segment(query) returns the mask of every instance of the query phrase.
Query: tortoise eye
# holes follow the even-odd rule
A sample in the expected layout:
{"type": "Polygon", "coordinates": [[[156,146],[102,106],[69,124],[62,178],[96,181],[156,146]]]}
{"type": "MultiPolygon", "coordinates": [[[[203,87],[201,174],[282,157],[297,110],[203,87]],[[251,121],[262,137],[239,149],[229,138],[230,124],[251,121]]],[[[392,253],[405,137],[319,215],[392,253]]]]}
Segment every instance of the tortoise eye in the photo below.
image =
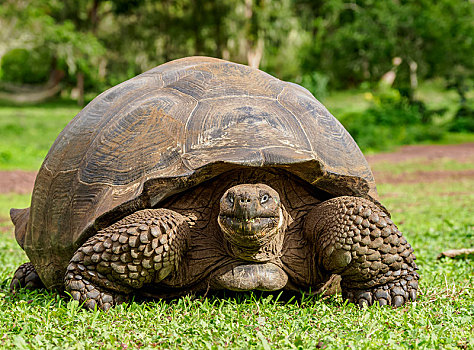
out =
{"type": "Polygon", "coordinates": [[[232,195],[228,195],[228,197],[227,197],[229,202],[233,204],[234,203],[234,199],[232,195]]]}
{"type": "Polygon", "coordinates": [[[261,198],[261,204],[262,204],[268,201],[269,197],[269,196],[268,194],[264,194],[261,198]]]}

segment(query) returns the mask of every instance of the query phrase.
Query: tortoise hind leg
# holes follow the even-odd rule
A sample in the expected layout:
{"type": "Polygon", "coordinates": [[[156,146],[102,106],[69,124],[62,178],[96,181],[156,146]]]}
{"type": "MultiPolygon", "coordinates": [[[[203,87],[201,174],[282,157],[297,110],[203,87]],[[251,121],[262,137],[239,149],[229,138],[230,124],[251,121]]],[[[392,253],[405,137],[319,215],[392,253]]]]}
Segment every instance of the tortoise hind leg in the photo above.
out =
{"type": "Polygon", "coordinates": [[[305,223],[305,232],[315,245],[318,268],[322,275],[327,275],[333,273],[339,274],[342,278],[341,285],[343,297],[351,302],[361,305],[365,304],[370,305],[376,301],[382,305],[400,306],[409,300],[415,300],[419,276],[416,272],[417,268],[414,259],[413,250],[385,212],[371,202],[362,198],[345,196],[331,199],[318,205],[313,211],[309,213],[305,223]]]}
{"type": "MultiPolygon", "coordinates": [[[[10,285],[10,290],[20,289],[21,288],[36,289],[45,288],[34,267],[30,261],[21,265],[16,271],[10,285]]],[[[26,234],[30,208],[20,209],[11,208],[10,213],[11,219],[15,227],[15,236],[19,245],[23,248],[24,240],[26,234]]]]}
{"type": "Polygon", "coordinates": [[[127,300],[129,295],[135,290],[141,289],[143,285],[160,281],[174,271],[185,251],[189,228],[187,218],[176,212],[166,209],[145,209],[137,212],[100,231],[83,244],[76,252],[69,264],[65,279],[65,287],[74,299],[84,303],[86,307],[90,309],[97,307],[106,310],[112,306],[127,300]]]}
{"type": "Polygon", "coordinates": [[[45,287],[31,262],[28,262],[21,265],[16,271],[11,282],[10,287],[11,291],[22,288],[32,289],[30,290],[45,288],[45,287]]]}

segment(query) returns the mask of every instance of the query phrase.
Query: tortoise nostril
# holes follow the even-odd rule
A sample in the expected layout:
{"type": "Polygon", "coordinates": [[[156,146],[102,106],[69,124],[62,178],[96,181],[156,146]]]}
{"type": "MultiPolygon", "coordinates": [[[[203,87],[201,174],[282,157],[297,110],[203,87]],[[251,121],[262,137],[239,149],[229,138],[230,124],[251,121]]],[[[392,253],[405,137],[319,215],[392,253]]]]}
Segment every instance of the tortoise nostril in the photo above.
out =
{"type": "Polygon", "coordinates": [[[240,201],[240,203],[249,203],[252,201],[248,198],[242,198],[238,201],[240,201]]]}

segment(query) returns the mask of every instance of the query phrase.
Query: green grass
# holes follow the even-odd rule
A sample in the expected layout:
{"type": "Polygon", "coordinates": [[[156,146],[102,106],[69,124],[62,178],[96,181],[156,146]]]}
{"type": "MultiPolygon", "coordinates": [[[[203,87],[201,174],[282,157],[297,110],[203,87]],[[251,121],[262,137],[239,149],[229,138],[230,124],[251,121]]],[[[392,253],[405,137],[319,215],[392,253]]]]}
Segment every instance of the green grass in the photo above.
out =
{"type": "Polygon", "coordinates": [[[440,158],[436,160],[436,162],[426,160],[421,157],[419,158],[415,158],[408,161],[397,163],[391,163],[387,161],[379,162],[372,166],[372,171],[381,171],[389,173],[393,175],[399,175],[403,173],[423,172],[432,171],[442,171],[448,169],[451,171],[461,171],[474,169],[474,163],[466,162],[460,162],[450,158],[440,158]]]}
{"type": "Polygon", "coordinates": [[[9,217],[9,210],[12,208],[24,208],[30,206],[31,195],[27,194],[28,195],[21,195],[10,193],[6,194],[0,194],[0,230],[5,227],[9,227],[11,225],[9,217]]]}
{"type": "MultiPolygon", "coordinates": [[[[474,347],[474,265],[471,259],[449,259],[437,260],[437,255],[447,249],[471,247],[474,242],[474,179],[463,179],[459,181],[411,184],[383,184],[379,186],[381,198],[415,250],[420,271],[420,294],[417,301],[398,309],[377,306],[361,309],[343,302],[340,296],[322,298],[297,295],[262,294],[254,293],[184,297],[169,301],[135,302],[119,306],[107,313],[85,311],[75,302],[46,291],[9,293],[8,285],[15,268],[27,258],[14,241],[11,225],[0,234],[0,333],[0,348],[70,348],[74,349],[93,348],[119,349],[130,348],[186,348],[203,349],[236,348],[268,349],[279,348],[303,349],[327,346],[327,349],[381,349],[465,349],[474,347]]],[[[0,217],[7,217],[6,209],[11,205],[27,206],[28,196],[2,195],[0,199],[0,217]]],[[[450,163],[443,163],[445,171],[451,167],[450,163]]]]}
{"type": "Polygon", "coordinates": [[[79,112],[80,108],[75,103],[64,101],[57,101],[34,106],[17,106],[5,104],[0,104],[0,169],[13,169],[38,170],[51,145],[60,132],[75,115],[79,112]]]}
{"type": "Polygon", "coordinates": [[[335,91],[330,93],[322,102],[329,111],[337,118],[347,113],[352,112],[362,112],[370,107],[370,102],[365,96],[366,91],[358,90],[346,90],[342,91],[335,91]]]}
{"type": "Polygon", "coordinates": [[[474,141],[474,133],[470,133],[466,132],[460,133],[446,132],[442,137],[441,139],[435,141],[429,140],[419,143],[422,144],[454,144],[469,143],[473,143],[474,141]]]}
{"type": "MultiPolygon", "coordinates": [[[[29,205],[30,195],[0,194],[0,348],[37,349],[69,348],[74,349],[103,348],[109,349],[142,348],[190,348],[199,349],[240,348],[270,349],[277,348],[303,349],[321,347],[329,349],[381,349],[459,349],[474,348],[474,265],[472,259],[437,260],[437,255],[447,249],[472,247],[474,243],[474,179],[463,178],[443,182],[411,184],[380,184],[379,191],[382,200],[415,250],[420,271],[420,294],[417,301],[398,309],[377,306],[361,309],[343,302],[340,296],[325,298],[287,294],[268,294],[250,293],[184,297],[169,301],[143,302],[134,301],[117,307],[106,313],[85,311],[75,302],[46,291],[29,292],[24,289],[13,295],[8,290],[13,271],[28,258],[15,241],[8,213],[10,207],[22,208],[29,205]]],[[[54,102],[38,106],[18,107],[0,104],[0,169],[38,169],[50,145],[60,131],[79,110],[76,105],[65,102],[54,102]]],[[[379,163],[375,170],[401,174],[424,170],[464,170],[473,168],[472,163],[461,163],[450,160],[442,160],[436,163],[410,162],[395,164],[379,163]]],[[[347,92],[329,97],[325,103],[336,116],[335,108],[340,108],[341,112],[368,108],[362,93],[347,92]]],[[[433,108],[445,105],[452,97],[439,94],[439,88],[420,89],[433,101],[433,108]]],[[[463,142],[474,142],[473,134],[446,134],[440,143],[463,142]]]]}
{"type": "MultiPolygon", "coordinates": [[[[436,109],[447,108],[450,118],[459,106],[459,98],[457,94],[454,90],[446,90],[445,85],[442,80],[422,81],[415,93],[415,98],[424,102],[429,109],[436,109]]],[[[370,101],[365,95],[373,91],[367,90],[359,89],[355,90],[332,91],[325,99],[321,101],[329,110],[334,116],[339,117],[347,113],[358,112],[362,112],[370,106],[370,101]]],[[[474,101],[474,90],[471,89],[466,96],[470,102],[474,101]]]]}

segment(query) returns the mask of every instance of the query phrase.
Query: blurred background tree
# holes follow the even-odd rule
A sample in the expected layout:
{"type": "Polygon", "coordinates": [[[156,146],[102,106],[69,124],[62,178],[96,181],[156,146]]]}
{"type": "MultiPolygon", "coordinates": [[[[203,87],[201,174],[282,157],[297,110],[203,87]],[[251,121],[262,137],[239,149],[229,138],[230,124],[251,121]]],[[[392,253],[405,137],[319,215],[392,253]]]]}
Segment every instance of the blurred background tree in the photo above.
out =
{"type": "Polygon", "coordinates": [[[169,60],[190,55],[206,55],[223,58],[261,68],[284,79],[312,82],[315,72],[328,77],[329,88],[347,88],[357,86],[364,82],[377,83],[385,73],[393,68],[393,58],[401,58],[393,84],[410,96],[419,79],[442,77],[462,95],[472,81],[473,61],[474,13],[472,0],[389,0],[385,1],[367,0],[348,1],[342,0],[239,0],[165,0],[161,1],[141,0],[4,0],[0,11],[1,37],[2,80],[21,83],[36,83],[46,79],[44,70],[62,69],[69,84],[85,78],[86,90],[101,89],[169,60]],[[28,61],[24,61],[25,72],[18,72],[19,61],[29,58],[36,68],[28,67],[28,61]],[[12,67],[12,61],[16,61],[18,66],[12,67]]]}
{"type": "MultiPolygon", "coordinates": [[[[58,94],[75,99],[81,104],[107,88],[169,60],[192,55],[204,55],[222,58],[260,68],[282,79],[302,84],[318,98],[324,99],[331,91],[349,89],[375,90],[375,98],[369,99],[372,110],[394,109],[417,114],[414,120],[428,124],[444,111],[431,111],[415,97],[419,82],[436,79],[442,81],[445,88],[457,91],[459,103],[449,126],[451,130],[473,130],[473,113],[468,96],[473,87],[473,73],[474,3],[470,0],[351,0],[161,0],[3,0],[0,9],[0,97],[20,102],[35,102],[58,94]]],[[[340,120],[347,126],[346,120],[359,120],[353,114],[340,120]]],[[[397,125],[396,119],[390,123],[397,125]]]]}

